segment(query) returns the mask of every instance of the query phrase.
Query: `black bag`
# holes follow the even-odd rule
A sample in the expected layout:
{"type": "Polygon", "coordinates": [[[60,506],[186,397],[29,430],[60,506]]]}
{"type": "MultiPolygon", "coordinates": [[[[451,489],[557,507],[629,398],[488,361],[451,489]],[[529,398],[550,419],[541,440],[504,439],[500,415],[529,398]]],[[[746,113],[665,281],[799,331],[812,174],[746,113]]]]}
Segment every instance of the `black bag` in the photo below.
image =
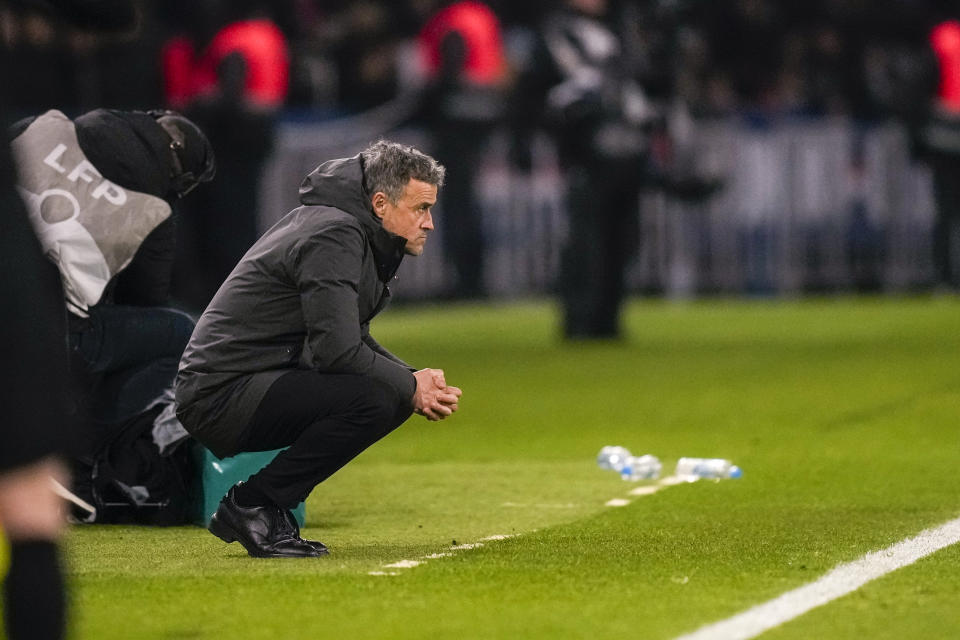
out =
{"type": "Polygon", "coordinates": [[[110,441],[94,458],[90,476],[93,504],[97,509],[95,523],[166,525],[182,525],[192,522],[192,507],[196,499],[196,476],[191,449],[195,444],[191,439],[182,442],[166,455],[161,455],[152,435],[154,420],[164,407],[158,406],[127,421],[110,441]]]}

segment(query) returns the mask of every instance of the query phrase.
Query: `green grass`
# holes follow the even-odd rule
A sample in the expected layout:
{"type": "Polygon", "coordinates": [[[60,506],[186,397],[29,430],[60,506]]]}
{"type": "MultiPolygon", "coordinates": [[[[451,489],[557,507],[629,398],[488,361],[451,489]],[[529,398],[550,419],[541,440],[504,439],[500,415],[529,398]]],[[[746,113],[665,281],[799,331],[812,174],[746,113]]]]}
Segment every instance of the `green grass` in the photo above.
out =
{"type": "MultiPolygon", "coordinates": [[[[556,314],[549,304],[396,308],[374,325],[376,338],[416,365],[445,368],[448,381],[465,389],[460,413],[440,424],[415,418],[317,489],[308,501],[306,534],[325,541],[334,553],[324,560],[250,560],[238,545],[224,545],[200,528],[77,527],[66,541],[73,590],[74,638],[117,638],[672,638],[816,579],[834,566],[960,515],[957,473],[960,451],[960,300],[949,298],[812,300],[799,302],[636,302],[628,309],[626,342],[564,344],[557,340],[556,314]],[[660,456],[668,470],[680,455],[728,457],[744,468],[742,480],[674,486],[618,509],[603,506],[609,498],[626,497],[632,485],[594,467],[594,455],[606,443],[660,456]],[[389,576],[368,576],[385,564],[435,553],[494,534],[520,534],[389,576]]],[[[960,637],[960,548],[952,546],[768,633],[769,638],[862,638],[960,637]]]]}

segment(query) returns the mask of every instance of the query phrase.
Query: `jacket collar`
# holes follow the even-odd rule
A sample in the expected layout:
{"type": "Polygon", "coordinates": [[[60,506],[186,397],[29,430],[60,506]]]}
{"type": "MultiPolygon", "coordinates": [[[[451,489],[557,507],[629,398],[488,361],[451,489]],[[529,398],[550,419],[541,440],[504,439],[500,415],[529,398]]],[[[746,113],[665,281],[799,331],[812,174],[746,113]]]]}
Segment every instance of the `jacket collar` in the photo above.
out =
{"type": "Polygon", "coordinates": [[[372,248],[379,279],[385,283],[393,278],[400,265],[405,254],[406,239],[388,231],[379,224],[379,220],[371,211],[370,216],[377,220],[376,227],[367,233],[372,248]]]}
{"type": "Polygon", "coordinates": [[[373,212],[370,205],[371,199],[363,185],[363,168],[360,154],[353,157],[333,160],[323,163],[306,177],[300,187],[300,201],[306,205],[332,206],[354,216],[360,223],[371,245],[379,278],[383,282],[389,281],[395,274],[403,258],[406,244],[405,239],[384,229],[380,220],[373,212]]]}

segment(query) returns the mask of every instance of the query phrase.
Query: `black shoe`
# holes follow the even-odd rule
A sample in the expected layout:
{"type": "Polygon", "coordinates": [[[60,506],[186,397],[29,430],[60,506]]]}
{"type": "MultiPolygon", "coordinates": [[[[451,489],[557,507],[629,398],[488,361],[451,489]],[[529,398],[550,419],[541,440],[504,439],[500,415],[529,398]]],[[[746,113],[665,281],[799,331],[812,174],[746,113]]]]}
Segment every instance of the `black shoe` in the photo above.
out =
{"type": "Polygon", "coordinates": [[[300,535],[299,525],[291,511],[283,509],[281,509],[285,515],[285,516],[290,527],[292,527],[297,538],[316,549],[320,555],[325,555],[329,554],[329,549],[322,542],[303,539],[300,535]]]}
{"type": "Polygon", "coordinates": [[[319,550],[298,537],[296,527],[291,527],[286,515],[286,511],[276,506],[240,507],[235,500],[235,488],[231,487],[220,503],[208,526],[209,531],[226,542],[238,541],[247,551],[250,556],[267,558],[278,557],[317,557],[323,554],[319,550]]]}

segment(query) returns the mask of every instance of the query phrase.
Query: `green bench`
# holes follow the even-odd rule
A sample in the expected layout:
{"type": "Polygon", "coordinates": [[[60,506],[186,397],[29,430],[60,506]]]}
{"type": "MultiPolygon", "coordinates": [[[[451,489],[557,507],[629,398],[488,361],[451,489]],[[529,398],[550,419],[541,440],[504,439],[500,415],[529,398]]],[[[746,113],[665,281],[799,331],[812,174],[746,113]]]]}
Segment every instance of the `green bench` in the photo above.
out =
{"type": "MultiPolygon", "coordinates": [[[[229,458],[219,459],[204,447],[198,445],[194,449],[196,468],[200,476],[197,488],[197,498],[195,504],[194,521],[197,525],[206,527],[217,508],[221,499],[231,487],[239,481],[245,480],[269,463],[282,449],[262,452],[254,452],[242,453],[229,458]]],[[[303,527],[305,520],[305,504],[301,503],[292,511],[299,525],[303,527]]]]}

